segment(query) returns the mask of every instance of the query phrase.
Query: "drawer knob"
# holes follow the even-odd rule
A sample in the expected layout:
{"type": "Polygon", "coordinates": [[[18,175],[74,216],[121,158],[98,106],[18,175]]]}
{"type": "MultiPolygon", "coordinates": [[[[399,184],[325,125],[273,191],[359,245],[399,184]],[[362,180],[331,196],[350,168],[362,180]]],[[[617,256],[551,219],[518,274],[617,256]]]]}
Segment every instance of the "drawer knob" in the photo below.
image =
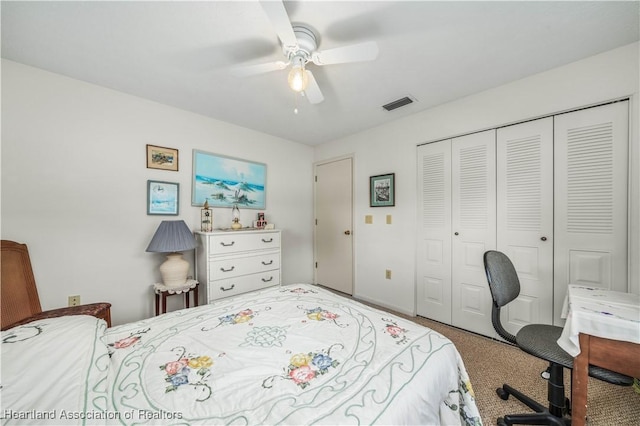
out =
{"type": "Polygon", "coordinates": [[[266,266],[269,265],[273,264],[273,260],[271,260],[268,262],[262,261],[261,263],[266,266]]]}
{"type": "Polygon", "coordinates": [[[266,243],[270,243],[273,242],[273,238],[268,239],[270,240],[263,239],[265,238],[262,238],[262,242],[266,243]]]}
{"type": "Polygon", "coordinates": [[[236,284],[232,284],[229,288],[220,287],[220,290],[224,291],[228,291],[234,289],[235,285],[236,284]]]}
{"type": "Polygon", "coordinates": [[[230,267],[232,268],[226,269],[222,267],[219,269],[223,272],[230,272],[234,270],[235,268],[235,266],[230,267]]]}
{"type": "Polygon", "coordinates": [[[225,247],[233,246],[235,243],[235,241],[233,241],[230,243],[220,242],[221,245],[225,247]]]}
{"type": "Polygon", "coordinates": [[[262,281],[266,283],[267,282],[269,282],[273,280],[273,276],[269,277],[268,279],[262,278],[262,281]]]}

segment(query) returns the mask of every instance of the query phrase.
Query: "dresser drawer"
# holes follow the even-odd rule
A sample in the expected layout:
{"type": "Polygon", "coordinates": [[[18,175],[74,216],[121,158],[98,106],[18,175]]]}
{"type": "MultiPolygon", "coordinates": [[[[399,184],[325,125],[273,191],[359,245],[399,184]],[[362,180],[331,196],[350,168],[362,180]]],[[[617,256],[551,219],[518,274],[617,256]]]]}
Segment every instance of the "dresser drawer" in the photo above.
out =
{"type": "Polygon", "coordinates": [[[232,296],[280,284],[280,270],[273,270],[256,274],[239,276],[239,277],[223,279],[209,282],[208,301],[210,303],[218,299],[232,296]]]}
{"type": "Polygon", "coordinates": [[[260,250],[280,247],[280,232],[260,233],[235,233],[230,231],[223,234],[209,235],[210,240],[209,243],[210,251],[209,255],[213,256],[247,251],[260,250]]]}
{"type": "Polygon", "coordinates": [[[258,255],[249,254],[241,256],[240,255],[220,257],[210,261],[210,272],[209,281],[218,280],[272,270],[276,269],[280,269],[280,251],[273,251],[271,252],[258,255]]]}

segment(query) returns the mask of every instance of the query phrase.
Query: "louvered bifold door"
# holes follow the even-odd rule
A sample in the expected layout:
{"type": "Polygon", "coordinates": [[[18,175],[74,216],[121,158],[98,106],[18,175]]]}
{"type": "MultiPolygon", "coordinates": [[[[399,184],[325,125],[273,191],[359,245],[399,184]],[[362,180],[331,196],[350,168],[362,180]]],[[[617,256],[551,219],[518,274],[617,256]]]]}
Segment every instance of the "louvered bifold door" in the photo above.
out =
{"type": "Polygon", "coordinates": [[[417,147],[418,167],[418,221],[419,231],[417,249],[417,314],[451,325],[451,140],[446,140],[417,147]]]}
{"type": "Polygon", "coordinates": [[[497,249],[507,255],[513,263],[518,275],[521,286],[520,296],[502,310],[502,323],[509,332],[515,335],[522,326],[534,323],[552,324],[553,318],[553,118],[550,117],[497,129],[497,249]]]}
{"type": "Polygon", "coordinates": [[[483,256],[485,251],[495,249],[496,245],[496,172],[495,129],[452,139],[452,306],[452,324],[467,330],[490,336],[494,333],[491,321],[491,311],[492,301],[484,269],[483,256]]]}
{"type": "Polygon", "coordinates": [[[578,284],[626,292],[628,287],[627,278],[627,237],[628,137],[628,101],[610,104],[555,116],[554,127],[555,173],[555,216],[554,323],[561,324],[560,315],[568,284],[578,284]]]}

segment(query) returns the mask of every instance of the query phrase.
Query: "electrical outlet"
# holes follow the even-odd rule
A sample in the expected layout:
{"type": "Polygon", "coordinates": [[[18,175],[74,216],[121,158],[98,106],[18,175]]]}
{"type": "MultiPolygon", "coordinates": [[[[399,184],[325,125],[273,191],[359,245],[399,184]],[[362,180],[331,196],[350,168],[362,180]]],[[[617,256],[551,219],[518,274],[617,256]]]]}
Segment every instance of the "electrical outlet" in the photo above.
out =
{"type": "Polygon", "coordinates": [[[385,272],[385,278],[387,279],[391,279],[391,274],[392,274],[391,270],[387,269],[385,272]]]}
{"type": "Polygon", "coordinates": [[[80,304],[80,295],[75,295],[73,296],[69,296],[68,299],[68,306],[79,306],[80,304]]]}
{"type": "Polygon", "coordinates": [[[365,224],[372,224],[373,222],[373,216],[371,215],[365,215],[365,224]]]}

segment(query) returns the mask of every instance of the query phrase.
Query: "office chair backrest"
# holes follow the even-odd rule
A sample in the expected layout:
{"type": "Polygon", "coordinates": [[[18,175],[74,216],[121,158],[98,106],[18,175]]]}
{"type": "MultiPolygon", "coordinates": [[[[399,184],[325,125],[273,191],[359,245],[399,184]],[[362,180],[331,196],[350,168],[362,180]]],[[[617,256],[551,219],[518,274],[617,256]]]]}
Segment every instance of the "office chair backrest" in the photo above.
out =
{"type": "Polygon", "coordinates": [[[0,312],[2,329],[9,325],[36,314],[42,312],[38,294],[27,247],[26,245],[6,240],[1,240],[1,275],[0,312]]]}
{"type": "Polygon", "coordinates": [[[502,252],[490,250],[484,253],[484,262],[485,270],[489,286],[493,301],[492,312],[492,324],[497,333],[506,340],[512,343],[516,343],[515,336],[505,330],[500,321],[500,309],[518,297],[520,290],[520,285],[516,270],[509,258],[502,252]]]}

